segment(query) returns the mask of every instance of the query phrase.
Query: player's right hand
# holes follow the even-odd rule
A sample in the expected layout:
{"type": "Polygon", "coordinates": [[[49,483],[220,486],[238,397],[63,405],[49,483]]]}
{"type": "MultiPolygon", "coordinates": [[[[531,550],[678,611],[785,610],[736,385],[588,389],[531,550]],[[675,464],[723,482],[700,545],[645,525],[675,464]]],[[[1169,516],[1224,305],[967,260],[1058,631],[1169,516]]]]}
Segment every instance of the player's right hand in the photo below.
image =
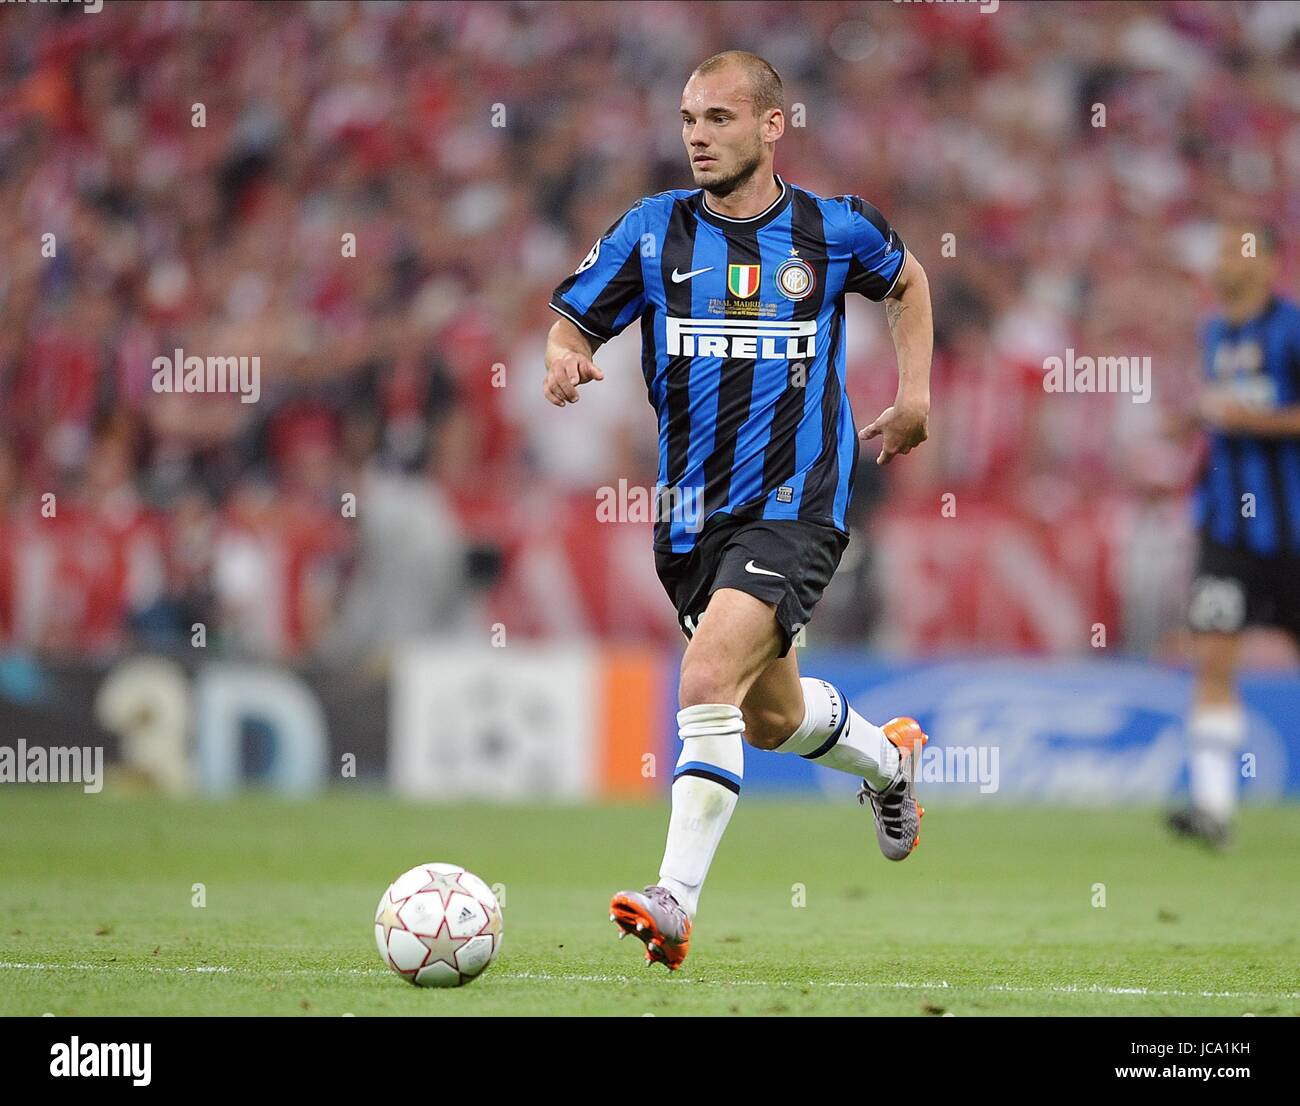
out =
{"type": "Polygon", "coordinates": [[[590,359],[574,351],[562,350],[548,360],[546,376],[543,387],[544,396],[555,406],[562,407],[567,403],[577,403],[579,398],[577,390],[579,385],[592,380],[604,380],[603,373],[590,359]]]}

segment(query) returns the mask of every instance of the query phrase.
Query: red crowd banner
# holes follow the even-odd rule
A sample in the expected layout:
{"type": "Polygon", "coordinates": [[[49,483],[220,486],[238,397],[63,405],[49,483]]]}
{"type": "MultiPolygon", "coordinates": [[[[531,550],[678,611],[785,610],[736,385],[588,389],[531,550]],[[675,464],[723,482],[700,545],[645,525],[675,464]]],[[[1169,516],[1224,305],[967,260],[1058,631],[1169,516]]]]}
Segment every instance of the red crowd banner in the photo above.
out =
{"type": "MultiPolygon", "coordinates": [[[[194,535],[181,534],[178,518],[131,511],[117,517],[60,506],[57,517],[0,520],[0,645],[74,655],[111,653],[132,644],[132,622],[181,588],[209,589],[215,626],[265,656],[291,659],[309,653],[323,627],[317,612],[330,606],[320,587],[347,587],[348,530],[339,520],[286,511],[254,522],[222,516],[211,530],[205,561],[185,560],[194,535]]],[[[1094,625],[1104,625],[1108,644],[1121,644],[1126,530],[1121,506],[1093,503],[1049,522],[1028,518],[1005,504],[962,501],[960,525],[934,505],[889,506],[855,542],[871,552],[882,609],[877,628],[861,620],[861,638],[906,653],[978,648],[1061,654],[1087,648],[1094,625]]],[[[503,548],[503,570],[484,607],[485,633],[498,621],[519,638],[589,637],[601,640],[681,645],[674,615],[655,574],[649,523],[600,520],[592,497],[574,496],[541,504],[532,513],[516,505],[487,530],[470,514],[461,521],[467,537],[486,538],[503,548]]],[[[837,621],[838,636],[855,632],[852,618],[837,621]]]]}

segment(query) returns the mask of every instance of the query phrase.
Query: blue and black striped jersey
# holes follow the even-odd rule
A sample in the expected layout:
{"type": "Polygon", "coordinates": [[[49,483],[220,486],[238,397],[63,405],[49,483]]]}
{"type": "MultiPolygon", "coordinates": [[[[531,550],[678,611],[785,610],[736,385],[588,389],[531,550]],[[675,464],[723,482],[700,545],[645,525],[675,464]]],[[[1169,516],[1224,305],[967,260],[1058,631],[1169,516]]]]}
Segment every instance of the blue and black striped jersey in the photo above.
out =
{"type": "MultiPolygon", "coordinates": [[[[643,374],[659,426],[659,489],[703,500],[693,517],[701,524],[719,512],[740,518],[808,520],[844,530],[858,452],[855,425],[845,389],[844,295],[854,291],[878,302],[890,292],[903,268],[905,247],[878,210],[855,195],[824,199],[777,178],[781,195],[765,212],[742,220],[713,213],[700,190],[673,190],[640,200],[612,226],[552,296],[550,306],[580,327],[598,346],[641,318],[643,374]]],[[[654,547],[664,552],[689,552],[696,537],[687,512],[657,511],[654,547]]]]}
{"type": "MultiPolygon", "coordinates": [[[[1210,435],[1209,451],[1194,501],[1196,520],[1204,535],[1218,544],[1242,549],[1264,556],[1300,553],[1300,438],[1261,438],[1215,432],[1210,435]]],[[[1236,326],[1219,317],[1208,322],[1203,337],[1205,368],[1212,385],[1229,389],[1238,401],[1265,411],[1300,404],[1300,307],[1275,297],[1260,315],[1236,326]]]]}

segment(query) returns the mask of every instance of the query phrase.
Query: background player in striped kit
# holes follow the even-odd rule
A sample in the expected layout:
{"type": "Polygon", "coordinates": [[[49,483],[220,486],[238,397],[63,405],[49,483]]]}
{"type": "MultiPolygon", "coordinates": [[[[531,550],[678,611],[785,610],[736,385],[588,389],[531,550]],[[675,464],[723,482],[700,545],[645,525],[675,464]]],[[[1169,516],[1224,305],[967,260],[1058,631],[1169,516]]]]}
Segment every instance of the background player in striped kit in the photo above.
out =
{"type": "Polygon", "coordinates": [[[1224,227],[1214,279],[1221,310],[1204,328],[1204,355],[1209,384],[1199,407],[1210,436],[1209,449],[1194,503],[1201,546],[1188,617],[1195,636],[1196,688],[1188,729],[1191,806],[1170,816],[1170,829],[1218,848],[1228,844],[1235,810],[1246,723],[1236,688],[1236,670],[1242,630],[1251,623],[1279,626],[1300,645],[1300,308],[1275,294],[1276,242],[1272,228],[1247,225],[1224,227]]]}
{"type": "Polygon", "coordinates": [[[858,716],[832,684],[800,677],[791,638],[808,620],[848,541],[845,522],[859,440],[845,390],[844,294],[852,291],[885,303],[900,365],[897,399],[860,436],[882,438],[881,464],[926,439],[933,330],[926,274],[880,213],[855,195],[823,200],[774,174],[774,152],[785,127],[781,81],[769,64],[752,54],[730,51],[703,62],[683,90],[682,133],[698,189],[669,191],[638,201],[595,245],[550,301],[560,315],[547,340],[545,394],[557,406],[578,401],[578,386],[603,377],[591,359],[597,347],[640,317],[645,382],[660,423],[658,484],[670,506],[694,496],[702,510],[662,510],[654,534],[657,571],[691,640],[682,662],[678,724],[683,746],[672,788],[673,810],[658,884],[614,896],[611,918],[647,943],[647,957],[677,968],[686,954],[703,881],[740,792],[744,744],[800,755],[862,778],[861,801],[870,801],[880,848],[890,859],[905,859],[918,841],[921,811],[911,783],[912,752],[926,739],[913,719],[896,718],[879,727],[858,716]]]}

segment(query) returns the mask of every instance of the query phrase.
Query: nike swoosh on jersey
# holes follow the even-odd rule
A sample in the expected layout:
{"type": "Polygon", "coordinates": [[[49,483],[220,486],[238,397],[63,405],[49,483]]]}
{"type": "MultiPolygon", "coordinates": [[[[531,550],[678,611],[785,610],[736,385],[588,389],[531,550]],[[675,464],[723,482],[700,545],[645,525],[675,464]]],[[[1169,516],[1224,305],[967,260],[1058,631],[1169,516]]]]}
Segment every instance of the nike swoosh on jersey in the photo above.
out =
{"type": "Polygon", "coordinates": [[[713,266],[693,270],[686,273],[680,273],[675,267],[671,275],[672,283],[680,283],[693,277],[712,270],[713,266]]]}
{"type": "Polygon", "coordinates": [[[770,570],[761,569],[756,566],[754,560],[751,559],[745,566],[745,571],[755,574],[760,574],[772,576],[779,578],[784,578],[783,575],[770,570]]]}

